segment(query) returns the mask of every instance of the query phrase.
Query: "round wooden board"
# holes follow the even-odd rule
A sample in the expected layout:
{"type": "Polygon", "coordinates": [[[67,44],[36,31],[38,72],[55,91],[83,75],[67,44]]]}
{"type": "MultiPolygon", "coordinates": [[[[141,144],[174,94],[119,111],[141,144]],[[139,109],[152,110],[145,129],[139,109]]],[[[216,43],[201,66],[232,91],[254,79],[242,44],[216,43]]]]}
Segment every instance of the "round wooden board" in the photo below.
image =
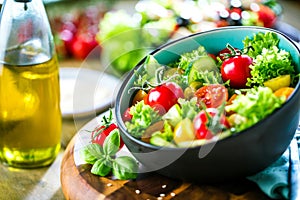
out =
{"type": "Polygon", "coordinates": [[[76,135],[69,144],[64,154],[61,166],[61,179],[62,189],[66,199],[110,199],[115,200],[122,199],[139,200],[146,199],[144,200],[171,199],[177,200],[196,199],[214,199],[218,200],[222,199],[231,200],[259,200],[269,199],[266,195],[265,196],[255,184],[245,179],[229,183],[207,184],[194,184],[178,180],[174,180],[160,175],[153,172],[146,174],[140,174],[136,180],[113,180],[112,177],[102,177],[94,175],[90,173],[91,165],[87,164],[78,165],[77,167],[74,161],[74,145],[76,141],[76,135]]]}

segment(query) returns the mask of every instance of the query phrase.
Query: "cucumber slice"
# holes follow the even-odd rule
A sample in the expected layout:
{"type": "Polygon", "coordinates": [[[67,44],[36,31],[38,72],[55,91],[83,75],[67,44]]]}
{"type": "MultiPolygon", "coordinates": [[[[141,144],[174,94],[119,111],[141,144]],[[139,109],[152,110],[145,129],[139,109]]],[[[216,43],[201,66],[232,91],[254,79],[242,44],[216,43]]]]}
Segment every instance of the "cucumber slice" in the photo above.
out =
{"type": "Polygon", "coordinates": [[[174,147],[172,148],[176,147],[175,145],[170,142],[166,141],[163,137],[160,136],[160,134],[155,134],[154,136],[153,134],[150,140],[150,144],[157,146],[168,147],[174,147]]]}
{"type": "Polygon", "coordinates": [[[204,57],[201,57],[195,61],[194,62],[192,66],[188,75],[188,82],[190,83],[194,81],[194,76],[195,72],[204,71],[214,71],[218,70],[218,68],[215,62],[212,57],[206,56],[202,56],[204,57]]]}

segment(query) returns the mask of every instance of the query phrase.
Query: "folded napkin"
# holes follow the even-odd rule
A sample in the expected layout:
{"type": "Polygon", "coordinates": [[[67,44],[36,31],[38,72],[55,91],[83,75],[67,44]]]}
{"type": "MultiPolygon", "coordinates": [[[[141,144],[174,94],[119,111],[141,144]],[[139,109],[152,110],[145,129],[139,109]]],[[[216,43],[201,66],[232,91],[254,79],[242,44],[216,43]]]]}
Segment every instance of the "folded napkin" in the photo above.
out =
{"type": "MultiPolygon", "coordinates": [[[[265,194],[274,199],[289,199],[291,196],[291,186],[290,181],[291,183],[290,173],[291,165],[295,160],[291,161],[291,150],[295,151],[295,149],[291,149],[291,145],[278,160],[268,167],[262,171],[252,176],[246,178],[256,183],[265,194]]],[[[297,141],[294,141],[296,144],[296,152],[298,149],[297,156],[299,151],[299,146],[297,146],[297,141]]],[[[298,136],[294,140],[298,139],[298,145],[300,140],[298,136]]],[[[300,159],[298,155],[297,158],[298,164],[300,159]]],[[[295,180],[298,182],[297,178],[293,180],[295,180]]],[[[299,165],[296,166],[299,168],[299,165]]],[[[297,169],[298,172],[300,169],[297,169]]],[[[299,133],[300,135],[300,130],[299,133]]]]}

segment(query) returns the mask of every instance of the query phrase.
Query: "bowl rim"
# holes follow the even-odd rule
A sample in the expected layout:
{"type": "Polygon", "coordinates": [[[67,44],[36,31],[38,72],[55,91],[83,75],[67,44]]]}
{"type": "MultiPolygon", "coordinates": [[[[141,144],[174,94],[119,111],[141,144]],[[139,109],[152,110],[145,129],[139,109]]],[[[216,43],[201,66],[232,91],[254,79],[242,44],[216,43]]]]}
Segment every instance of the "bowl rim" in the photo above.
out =
{"type": "Polygon", "coordinates": [[[130,140],[140,145],[153,150],[165,149],[168,150],[176,150],[181,151],[185,149],[197,149],[207,145],[209,145],[213,142],[217,143],[226,141],[230,139],[238,137],[252,130],[259,126],[282,109],[282,108],[287,106],[295,97],[295,93],[300,92],[300,78],[298,81],[292,94],[280,108],[275,110],[269,115],[255,124],[248,128],[230,136],[216,141],[207,142],[203,144],[189,147],[175,147],[156,146],[149,143],[143,142],[143,141],[132,136],[127,130],[124,122],[122,118],[122,113],[118,112],[121,108],[120,104],[121,104],[120,100],[123,92],[127,84],[137,69],[141,67],[145,61],[148,55],[153,55],[164,49],[177,43],[184,40],[202,35],[208,34],[212,32],[224,31],[240,29],[247,29],[252,30],[254,29],[273,32],[280,35],[288,41],[298,52],[299,58],[300,60],[300,45],[298,46],[295,41],[294,41],[284,33],[274,29],[262,27],[254,26],[229,26],[227,27],[217,28],[201,32],[194,33],[165,43],[165,44],[161,45],[143,57],[135,66],[129,73],[127,73],[120,87],[116,97],[115,107],[115,111],[116,122],[118,125],[119,129],[121,129],[121,133],[125,134],[130,140]]]}

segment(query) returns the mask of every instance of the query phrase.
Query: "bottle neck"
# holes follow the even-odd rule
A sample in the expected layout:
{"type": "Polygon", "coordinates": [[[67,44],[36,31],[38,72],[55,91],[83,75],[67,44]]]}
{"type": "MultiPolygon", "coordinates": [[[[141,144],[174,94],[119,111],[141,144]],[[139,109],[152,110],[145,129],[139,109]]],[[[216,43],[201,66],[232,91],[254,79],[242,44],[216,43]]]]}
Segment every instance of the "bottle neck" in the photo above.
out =
{"type": "MultiPolygon", "coordinates": [[[[6,59],[9,52],[20,52],[19,58],[24,58],[24,56],[32,57],[34,58],[27,60],[38,60],[33,57],[42,54],[48,58],[52,58],[55,53],[54,43],[49,22],[46,13],[42,0],[4,0],[3,6],[1,11],[0,22],[0,61],[7,63],[6,59]]],[[[23,61],[15,61],[18,63],[23,61]]],[[[32,64],[31,62],[26,64],[32,64]]]]}

